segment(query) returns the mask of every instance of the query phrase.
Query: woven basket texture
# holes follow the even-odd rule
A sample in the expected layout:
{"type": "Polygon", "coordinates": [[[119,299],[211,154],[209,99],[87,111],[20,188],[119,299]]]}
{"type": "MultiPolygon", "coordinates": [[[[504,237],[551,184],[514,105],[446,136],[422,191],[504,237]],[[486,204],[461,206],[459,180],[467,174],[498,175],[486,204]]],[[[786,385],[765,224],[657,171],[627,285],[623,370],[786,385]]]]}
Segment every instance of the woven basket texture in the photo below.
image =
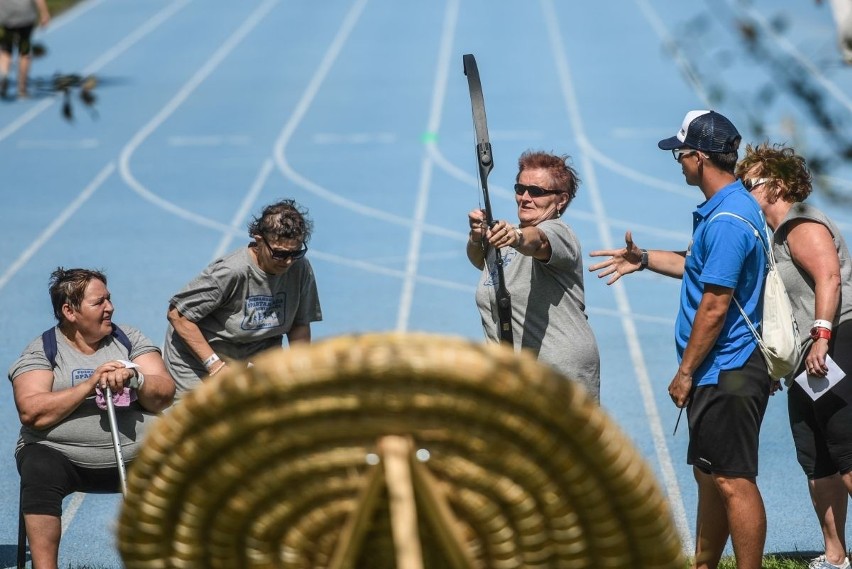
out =
{"type": "MultiPolygon", "coordinates": [[[[234,364],[209,379],[156,422],[128,474],[128,493],[120,514],[118,533],[119,550],[127,569],[326,568],[375,461],[377,440],[386,435],[410,436],[416,448],[429,451],[424,464],[439,483],[474,566],[484,569],[684,568],[682,548],[666,502],[651,471],[623,433],[580,386],[537,362],[532,356],[497,345],[431,335],[390,333],[340,337],[263,354],[249,367],[234,364]]],[[[386,491],[373,511],[354,568],[377,569],[396,567],[386,491]]],[[[425,521],[418,523],[426,568],[453,567],[436,543],[435,528],[425,521]]]]}

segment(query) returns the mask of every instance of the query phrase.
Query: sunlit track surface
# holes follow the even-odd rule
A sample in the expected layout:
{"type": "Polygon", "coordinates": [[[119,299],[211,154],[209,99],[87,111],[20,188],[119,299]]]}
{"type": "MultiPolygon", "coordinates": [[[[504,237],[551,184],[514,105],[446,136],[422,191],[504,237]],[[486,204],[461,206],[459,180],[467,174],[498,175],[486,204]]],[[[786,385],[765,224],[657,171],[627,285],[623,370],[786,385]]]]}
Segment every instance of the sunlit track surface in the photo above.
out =
{"type": "MultiPolygon", "coordinates": [[[[627,228],[641,247],[685,250],[691,234],[691,212],[702,196],[684,183],[678,165],[655,142],[674,133],[687,109],[713,106],[732,118],[748,141],[770,140],[792,144],[814,157],[835,156],[844,139],[826,132],[802,98],[776,81],[777,63],[762,60],[744,42],[743,29],[755,29],[763,52],[793,69],[820,94],[836,125],[849,125],[850,70],[839,65],[828,7],[797,0],[709,3],[624,2],[617,11],[601,5],[509,0],[496,9],[484,0],[448,0],[403,7],[389,0],[333,0],[329,2],[186,0],[87,0],[36,34],[49,55],[34,62],[33,76],[48,80],[55,72],[97,75],[97,118],[79,111],[71,124],[60,118],[61,100],[50,96],[0,103],[0,162],[4,178],[0,219],[0,352],[8,366],[30,340],[52,324],[45,281],[56,265],[105,269],[116,306],[116,322],[133,324],[161,344],[168,299],[213,258],[247,243],[246,224],[264,203],[291,196],[308,208],[316,226],[308,254],[316,272],[325,320],[312,328],[318,340],[351,332],[425,331],[479,340],[482,333],[472,294],[479,275],[465,259],[466,213],[480,203],[463,53],[475,53],[484,87],[495,165],[489,180],[496,217],[515,220],[513,186],[517,156],[528,147],[570,154],[584,183],[565,216],[586,251],[619,245],[627,228]]],[[[610,289],[590,274],[586,281],[587,312],[599,342],[602,359],[602,404],[649,462],[668,497],[685,545],[693,539],[694,481],[685,463],[686,431],[670,436],[677,415],[665,391],[676,367],[672,335],[680,283],[644,271],[610,289]]],[[[760,479],[769,518],[768,551],[817,550],[820,537],[793,454],[782,393],[772,400],[763,430],[760,479]]],[[[119,565],[112,537],[118,498],[88,495],[69,499],[60,561],[108,567],[119,565]]],[[[852,232],[849,167],[833,158],[820,163],[832,194],[820,188],[812,199],[852,232]]],[[[8,381],[0,399],[0,491],[17,496],[18,484],[13,454],[18,423],[8,381]]],[[[11,565],[17,526],[16,500],[0,505],[0,567],[11,565]]]]}

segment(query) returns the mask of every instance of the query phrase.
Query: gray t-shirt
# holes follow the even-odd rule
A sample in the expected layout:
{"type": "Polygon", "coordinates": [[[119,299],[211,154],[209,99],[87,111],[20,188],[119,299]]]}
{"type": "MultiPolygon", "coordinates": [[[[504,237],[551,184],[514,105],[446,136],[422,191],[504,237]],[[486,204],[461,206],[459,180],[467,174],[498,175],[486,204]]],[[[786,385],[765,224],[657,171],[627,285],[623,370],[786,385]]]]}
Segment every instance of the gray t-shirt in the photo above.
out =
{"type": "Polygon", "coordinates": [[[810,275],[793,261],[787,242],[788,224],[795,219],[808,219],[824,225],[832,236],[839,259],[841,290],[839,306],[833,320],[834,326],[852,319],[852,262],[844,237],[834,222],[818,209],[803,203],[796,203],[791,208],[776,230],[773,236],[773,249],[779,272],[789,296],[801,338],[806,340],[815,318],[815,301],[814,282],[810,275]]]}
{"type": "MultiPolygon", "coordinates": [[[[566,376],[583,384],[595,399],[599,399],[600,385],[600,364],[597,344],[585,312],[582,253],[579,241],[570,227],[559,219],[544,221],[535,226],[545,234],[550,243],[552,253],[548,263],[521,254],[511,247],[501,248],[504,261],[504,274],[512,305],[512,326],[515,349],[526,348],[535,353],[540,361],[549,365],[566,376]]],[[[486,337],[490,341],[499,342],[498,320],[496,301],[497,275],[493,248],[488,251],[487,262],[475,294],[486,337]]]]}
{"type": "MultiPolygon", "coordinates": [[[[181,291],[169,301],[184,317],[197,324],[208,343],[220,357],[244,360],[266,349],[282,345],[284,335],[295,326],[323,320],[313,270],[307,258],[297,259],[283,275],[266,274],[256,264],[246,246],[211,263],[181,291]]],[[[170,325],[166,333],[164,352],[165,363],[177,386],[177,396],[196,387],[207,373],[204,367],[170,325]]]]}
{"type": "MultiPolygon", "coordinates": [[[[16,452],[25,444],[44,444],[60,451],[72,462],[80,466],[92,468],[116,467],[115,455],[106,412],[97,407],[92,395],[57,425],[43,430],[22,426],[16,452]]],[[[57,346],[52,391],[57,392],[71,387],[88,379],[97,367],[107,362],[119,359],[131,360],[150,352],[159,352],[158,348],[136,328],[122,324],[118,326],[124,331],[130,340],[132,348],[129,355],[124,345],[113,336],[107,336],[94,354],[89,355],[83,354],[70,344],[62,333],[56,327],[57,346]]],[[[156,414],[144,410],[137,400],[128,407],[116,407],[116,417],[124,460],[130,461],[137,455],[144,435],[156,418],[156,414]]],[[[10,368],[8,376],[11,381],[23,381],[16,378],[26,372],[37,370],[50,370],[51,366],[45,354],[41,335],[29,344],[10,368]]]]}
{"type": "Polygon", "coordinates": [[[33,0],[0,0],[0,25],[13,28],[21,27],[35,24],[38,18],[38,14],[33,0]]]}

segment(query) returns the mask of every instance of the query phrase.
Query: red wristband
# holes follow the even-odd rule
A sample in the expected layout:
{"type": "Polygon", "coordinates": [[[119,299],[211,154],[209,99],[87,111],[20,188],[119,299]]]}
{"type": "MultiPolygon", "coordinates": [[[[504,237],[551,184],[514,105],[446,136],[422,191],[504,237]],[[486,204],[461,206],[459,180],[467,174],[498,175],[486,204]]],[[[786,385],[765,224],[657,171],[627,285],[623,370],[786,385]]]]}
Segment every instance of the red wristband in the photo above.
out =
{"type": "Polygon", "coordinates": [[[830,340],[831,336],[831,330],[821,327],[813,327],[810,332],[810,337],[815,340],[822,339],[830,340]]]}

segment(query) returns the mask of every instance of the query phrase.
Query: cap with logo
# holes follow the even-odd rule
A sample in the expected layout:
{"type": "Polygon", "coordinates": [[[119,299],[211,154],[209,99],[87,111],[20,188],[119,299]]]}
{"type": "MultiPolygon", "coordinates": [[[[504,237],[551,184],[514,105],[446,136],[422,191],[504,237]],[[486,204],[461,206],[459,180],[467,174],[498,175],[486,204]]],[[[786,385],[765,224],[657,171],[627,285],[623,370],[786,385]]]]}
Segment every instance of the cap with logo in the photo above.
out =
{"type": "Polygon", "coordinates": [[[678,132],[675,136],[659,141],[658,148],[665,150],[687,147],[705,152],[722,153],[734,152],[738,150],[741,137],[734,125],[724,116],[712,110],[694,110],[687,113],[678,132]]]}

